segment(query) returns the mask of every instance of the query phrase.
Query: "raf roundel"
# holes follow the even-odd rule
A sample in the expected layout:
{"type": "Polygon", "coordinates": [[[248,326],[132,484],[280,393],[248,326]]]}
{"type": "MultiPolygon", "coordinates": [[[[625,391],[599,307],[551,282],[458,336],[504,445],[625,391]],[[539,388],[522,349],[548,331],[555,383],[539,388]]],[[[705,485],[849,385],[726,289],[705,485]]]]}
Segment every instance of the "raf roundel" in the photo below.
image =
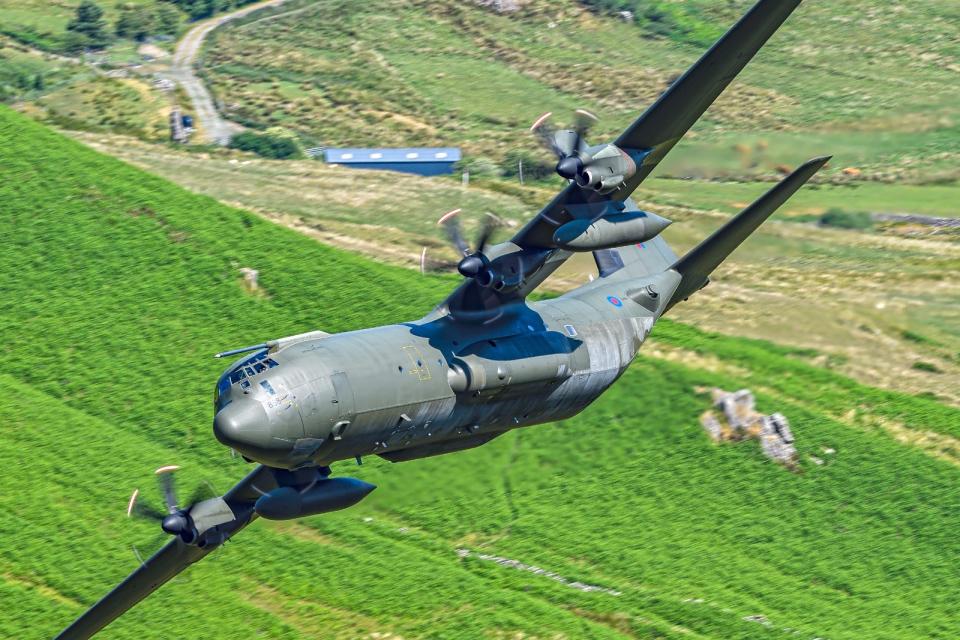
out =
{"type": "Polygon", "coordinates": [[[616,307],[622,307],[623,303],[621,299],[615,296],[608,296],[607,298],[608,302],[616,307]]]}

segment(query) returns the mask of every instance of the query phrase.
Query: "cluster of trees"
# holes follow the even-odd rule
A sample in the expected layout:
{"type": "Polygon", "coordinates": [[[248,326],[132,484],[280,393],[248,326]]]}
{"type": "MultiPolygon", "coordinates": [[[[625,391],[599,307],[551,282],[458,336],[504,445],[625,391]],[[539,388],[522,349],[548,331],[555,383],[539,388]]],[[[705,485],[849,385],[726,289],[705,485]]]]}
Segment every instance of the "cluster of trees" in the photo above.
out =
{"type": "Polygon", "coordinates": [[[194,20],[206,18],[227,10],[253,2],[255,0],[166,0],[170,3],[177,6],[194,20]]]}
{"type": "Polygon", "coordinates": [[[64,49],[70,53],[77,53],[87,49],[100,49],[105,47],[116,37],[133,39],[141,41],[151,36],[164,35],[175,35],[179,30],[185,13],[192,20],[207,18],[217,13],[250,3],[255,0],[158,0],[153,3],[122,2],[117,6],[118,14],[112,29],[105,18],[103,9],[93,0],[82,0],[77,8],[75,17],[69,22],[64,39],[64,49]]]}
{"type": "Polygon", "coordinates": [[[544,153],[538,153],[534,150],[524,149],[514,149],[507,152],[501,162],[482,156],[470,156],[466,157],[455,165],[455,171],[467,171],[474,177],[494,177],[519,178],[521,163],[524,181],[538,181],[554,176],[556,161],[544,153]]]}
{"type": "Polygon", "coordinates": [[[232,137],[229,146],[233,148],[254,153],[263,157],[273,159],[290,159],[301,158],[303,154],[295,135],[278,128],[272,128],[262,133],[247,130],[232,137]]]}
{"type": "Polygon", "coordinates": [[[91,0],[83,0],[77,8],[75,17],[67,24],[67,31],[63,47],[69,52],[77,52],[89,48],[103,48],[112,41],[102,8],[91,0]]]}
{"type": "Polygon", "coordinates": [[[6,77],[0,73],[0,103],[6,103],[14,99],[19,95],[26,91],[35,90],[40,91],[44,89],[45,85],[45,80],[43,74],[39,73],[31,75],[25,72],[19,72],[10,77],[6,77]]]}
{"type": "Polygon", "coordinates": [[[114,31],[116,36],[123,38],[129,38],[141,41],[152,35],[175,35],[179,30],[182,18],[181,12],[169,2],[160,2],[155,6],[127,3],[118,6],[119,14],[116,21],[114,31]]]}

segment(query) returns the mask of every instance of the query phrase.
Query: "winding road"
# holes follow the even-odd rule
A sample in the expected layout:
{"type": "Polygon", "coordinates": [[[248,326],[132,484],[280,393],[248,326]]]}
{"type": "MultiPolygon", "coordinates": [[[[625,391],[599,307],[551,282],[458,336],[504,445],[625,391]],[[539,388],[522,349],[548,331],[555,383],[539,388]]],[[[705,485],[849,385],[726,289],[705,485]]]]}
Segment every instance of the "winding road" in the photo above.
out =
{"type": "Polygon", "coordinates": [[[243,128],[223,118],[218,111],[211,95],[200,78],[194,73],[194,64],[206,37],[214,30],[226,23],[263,9],[282,6],[287,0],[266,0],[251,4],[237,10],[199,23],[192,27],[176,46],[170,70],[170,77],[182,86],[192,102],[195,118],[208,141],[221,145],[227,145],[232,135],[243,128]]]}

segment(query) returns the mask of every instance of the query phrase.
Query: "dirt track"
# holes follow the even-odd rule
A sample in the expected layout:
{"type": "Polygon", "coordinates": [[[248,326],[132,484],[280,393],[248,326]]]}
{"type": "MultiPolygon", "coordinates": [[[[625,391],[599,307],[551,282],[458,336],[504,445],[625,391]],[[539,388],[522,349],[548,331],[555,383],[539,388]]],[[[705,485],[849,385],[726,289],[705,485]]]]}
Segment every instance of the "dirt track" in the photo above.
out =
{"type": "Polygon", "coordinates": [[[196,120],[208,141],[223,145],[228,144],[231,136],[240,129],[239,125],[224,119],[215,107],[212,97],[200,78],[196,76],[193,66],[206,37],[215,29],[230,21],[265,8],[276,7],[284,4],[287,0],[268,0],[249,5],[230,13],[215,17],[197,24],[178,42],[173,58],[170,73],[173,79],[183,87],[191,99],[196,120]]]}

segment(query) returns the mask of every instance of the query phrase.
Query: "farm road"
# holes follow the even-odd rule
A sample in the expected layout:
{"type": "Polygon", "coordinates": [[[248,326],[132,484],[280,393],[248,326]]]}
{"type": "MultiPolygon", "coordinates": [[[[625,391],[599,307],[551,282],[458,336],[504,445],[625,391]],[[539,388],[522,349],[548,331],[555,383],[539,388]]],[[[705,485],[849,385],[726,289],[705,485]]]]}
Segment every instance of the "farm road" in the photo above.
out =
{"type": "Polygon", "coordinates": [[[172,78],[182,86],[192,101],[194,114],[200,129],[204,132],[208,141],[223,145],[228,144],[232,134],[240,129],[239,125],[229,122],[220,115],[215,106],[211,95],[200,78],[196,76],[193,65],[206,37],[215,29],[230,21],[262,9],[281,6],[287,0],[266,0],[248,5],[236,11],[201,22],[189,30],[176,46],[170,71],[172,78]]]}

